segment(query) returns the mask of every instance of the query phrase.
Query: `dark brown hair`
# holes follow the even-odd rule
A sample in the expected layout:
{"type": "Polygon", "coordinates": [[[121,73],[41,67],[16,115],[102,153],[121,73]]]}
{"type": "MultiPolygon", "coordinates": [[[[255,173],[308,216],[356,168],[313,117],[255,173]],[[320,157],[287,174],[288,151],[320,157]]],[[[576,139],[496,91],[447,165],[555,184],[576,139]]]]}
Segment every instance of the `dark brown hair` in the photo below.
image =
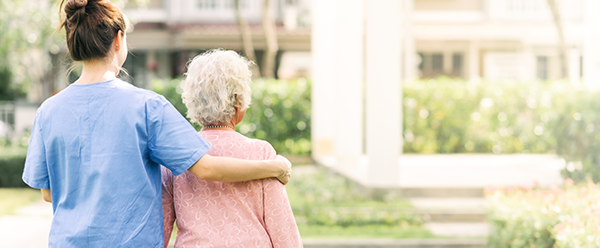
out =
{"type": "Polygon", "coordinates": [[[126,22],[122,13],[116,5],[107,0],[62,0],[59,9],[62,13],[63,6],[66,17],[61,23],[58,29],[65,28],[67,45],[71,58],[75,61],[82,61],[107,57],[114,39],[120,30],[123,36],[126,29],[126,22]]]}

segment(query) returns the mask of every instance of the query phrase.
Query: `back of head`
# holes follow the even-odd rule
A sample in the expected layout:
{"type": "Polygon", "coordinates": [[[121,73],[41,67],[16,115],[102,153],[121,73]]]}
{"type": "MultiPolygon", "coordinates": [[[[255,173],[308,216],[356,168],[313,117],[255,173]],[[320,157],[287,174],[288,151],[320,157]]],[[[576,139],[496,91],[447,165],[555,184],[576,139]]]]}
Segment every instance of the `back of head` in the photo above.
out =
{"type": "Polygon", "coordinates": [[[103,58],[107,57],[115,37],[121,30],[123,35],[126,29],[126,22],[124,16],[117,6],[108,0],[62,0],[60,6],[61,11],[64,5],[64,12],[66,16],[58,28],[64,27],[66,31],[67,46],[72,59],[75,61],[82,61],[103,58]]]}
{"type": "Polygon", "coordinates": [[[209,51],[196,57],[189,63],[182,95],[182,99],[188,110],[187,116],[191,121],[196,122],[202,125],[218,125],[230,121],[235,112],[236,107],[242,110],[248,109],[251,99],[251,92],[249,84],[251,80],[251,75],[250,66],[253,64],[233,51],[217,50],[209,51]]]}

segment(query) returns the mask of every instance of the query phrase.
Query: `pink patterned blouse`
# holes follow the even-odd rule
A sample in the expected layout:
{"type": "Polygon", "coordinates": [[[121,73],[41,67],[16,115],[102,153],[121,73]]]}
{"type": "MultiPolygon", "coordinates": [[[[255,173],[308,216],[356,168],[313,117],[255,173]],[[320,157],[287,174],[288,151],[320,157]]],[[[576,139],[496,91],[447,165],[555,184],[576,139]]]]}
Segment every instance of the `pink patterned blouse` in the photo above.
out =
{"type": "MultiPolygon", "coordinates": [[[[300,237],[284,186],[277,179],[273,178],[234,183],[230,183],[200,180],[188,171],[175,178],[169,170],[162,167],[162,198],[164,218],[165,247],[167,247],[175,220],[179,230],[175,243],[175,248],[192,247],[274,247],[287,248],[302,247],[300,237]]],[[[277,153],[268,142],[248,138],[234,131],[208,130],[199,132],[212,146],[208,153],[209,155],[254,160],[274,159],[277,153]]]]}

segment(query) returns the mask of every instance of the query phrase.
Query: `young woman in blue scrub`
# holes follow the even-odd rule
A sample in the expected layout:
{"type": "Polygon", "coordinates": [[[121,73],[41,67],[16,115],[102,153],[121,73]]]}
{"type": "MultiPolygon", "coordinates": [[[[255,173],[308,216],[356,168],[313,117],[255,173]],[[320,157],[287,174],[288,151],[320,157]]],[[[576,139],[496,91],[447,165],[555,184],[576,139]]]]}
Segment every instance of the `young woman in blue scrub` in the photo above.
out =
{"type": "Polygon", "coordinates": [[[60,9],[64,8],[66,18],[59,28],[65,27],[68,51],[74,61],[83,61],[83,70],[80,78],[61,92],[45,101],[37,111],[22,179],[31,187],[41,189],[45,200],[52,202],[54,214],[49,239],[49,247],[163,247],[160,165],[165,165],[175,176],[188,170],[201,179],[231,182],[273,177],[277,177],[283,184],[288,182],[292,165],[283,157],[267,161],[251,161],[220,157],[212,157],[206,154],[210,147],[165,98],[150,91],[137,88],[116,78],[127,55],[126,32],[126,18],[116,6],[107,0],[62,0],[60,9]]]}

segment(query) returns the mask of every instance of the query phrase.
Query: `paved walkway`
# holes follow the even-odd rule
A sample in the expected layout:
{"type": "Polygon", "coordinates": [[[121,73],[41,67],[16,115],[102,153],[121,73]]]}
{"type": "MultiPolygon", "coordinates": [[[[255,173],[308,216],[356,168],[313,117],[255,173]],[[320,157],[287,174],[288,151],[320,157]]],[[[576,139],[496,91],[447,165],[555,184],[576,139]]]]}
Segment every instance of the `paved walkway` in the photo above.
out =
{"type": "Polygon", "coordinates": [[[47,247],[48,243],[48,236],[50,229],[52,217],[52,207],[50,203],[46,203],[41,200],[21,209],[14,215],[0,217],[0,233],[2,237],[0,240],[0,248],[40,248],[47,247]]]}

